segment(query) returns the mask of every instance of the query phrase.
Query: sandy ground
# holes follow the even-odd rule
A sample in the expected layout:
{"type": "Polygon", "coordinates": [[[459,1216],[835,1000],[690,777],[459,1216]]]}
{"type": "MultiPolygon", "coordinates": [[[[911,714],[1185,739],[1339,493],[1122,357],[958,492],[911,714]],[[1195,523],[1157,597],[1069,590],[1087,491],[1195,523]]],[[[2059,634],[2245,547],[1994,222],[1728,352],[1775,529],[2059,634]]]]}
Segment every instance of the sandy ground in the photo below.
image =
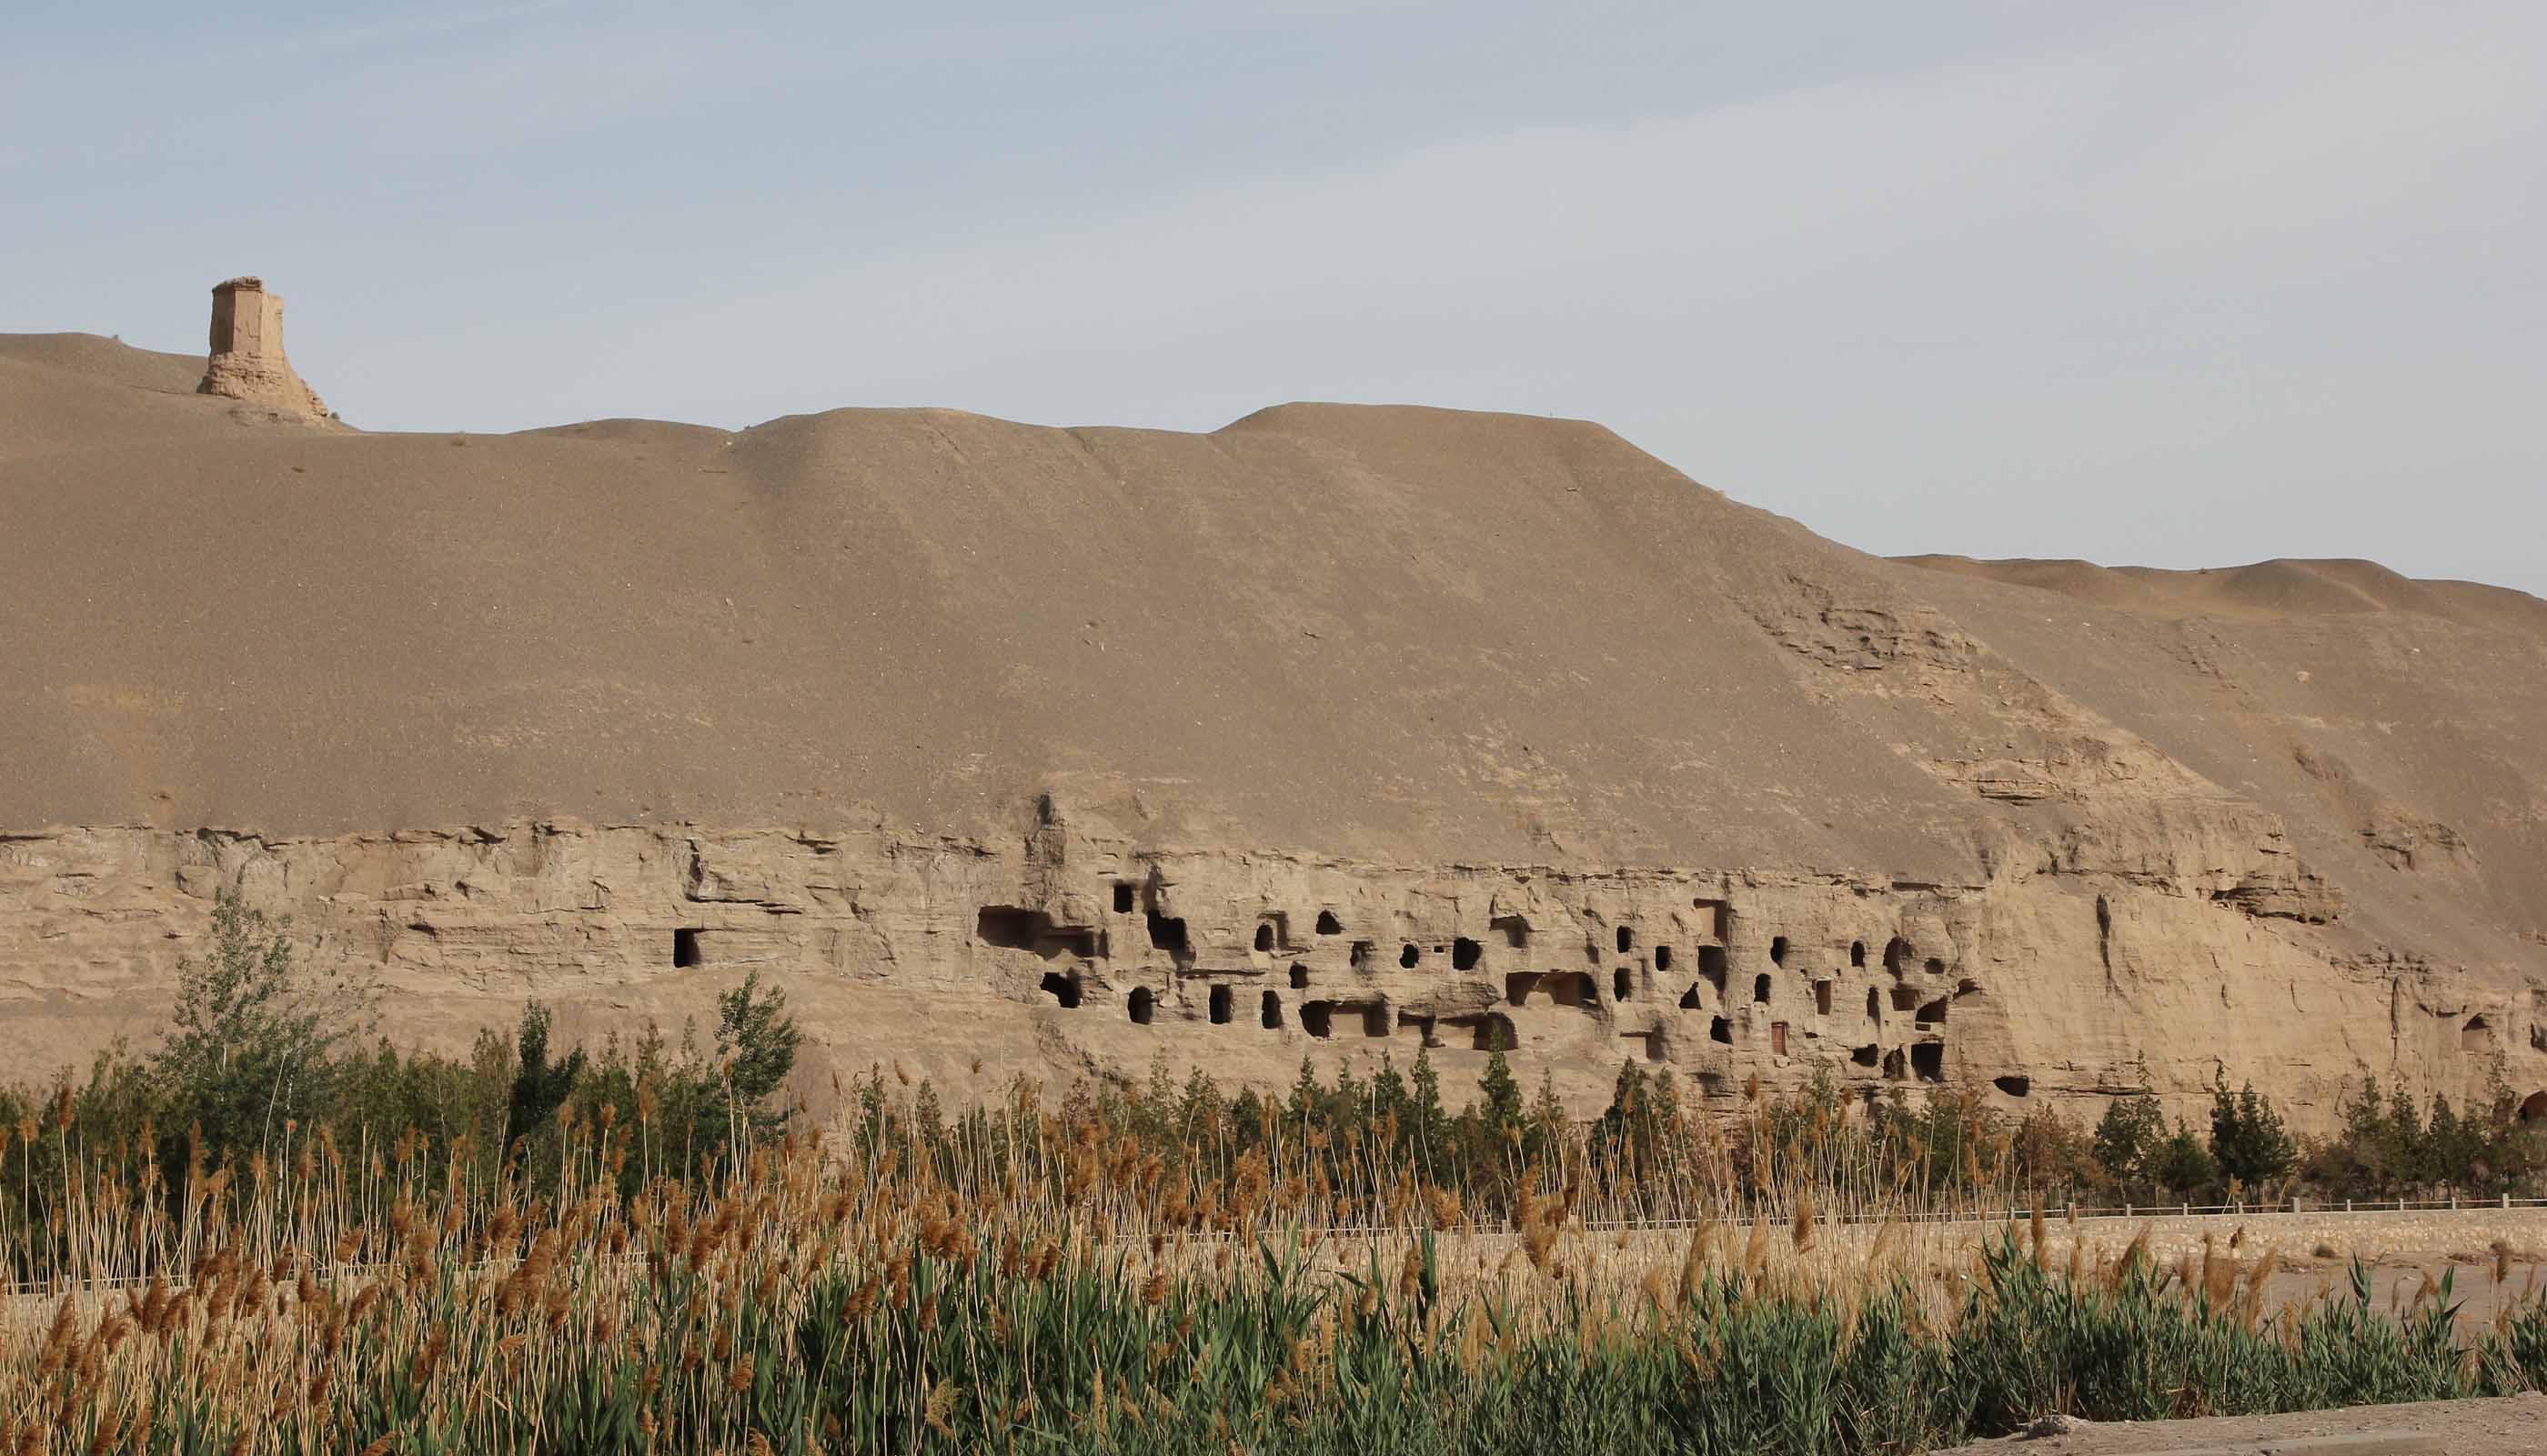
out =
{"type": "Polygon", "coordinates": [[[1957,1446],[1934,1456],[2188,1456],[2196,1452],[2226,1456],[2263,1456],[2278,1451],[2304,1456],[2402,1456],[2422,1451],[2438,1456],[2526,1456],[2547,1450],[2547,1395],[2532,1393],[2510,1398],[2354,1408],[2272,1416],[2221,1417],[2169,1421],[2093,1423],[2072,1434],[2035,1438],[2014,1437],[1957,1446]]]}

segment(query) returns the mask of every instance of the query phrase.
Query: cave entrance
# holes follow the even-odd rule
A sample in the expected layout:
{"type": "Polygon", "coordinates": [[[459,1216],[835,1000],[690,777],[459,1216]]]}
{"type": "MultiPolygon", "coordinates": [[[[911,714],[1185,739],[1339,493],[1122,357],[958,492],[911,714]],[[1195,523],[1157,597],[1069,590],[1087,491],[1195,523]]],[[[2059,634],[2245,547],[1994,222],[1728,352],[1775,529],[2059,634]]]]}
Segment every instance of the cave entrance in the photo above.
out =
{"type": "Polygon", "coordinates": [[[1918,1080],[1928,1082],[1942,1082],[1944,1078],[1945,1046],[1940,1042],[1922,1042],[1910,1048],[1911,1067],[1918,1080]]]}
{"type": "Polygon", "coordinates": [[[1451,949],[1452,967],[1454,971],[1463,972],[1474,970],[1480,962],[1482,951],[1478,941],[1462,937],[1454,940],[1451,949]]]}
{"type": "Polygon", "coordinates": [[[1080,1006],[1082,993],[1079,982],[1075,975],[1068,975],[1058,972],[1049,972],[1042,977],[1040,986],[1042,991],[1053,996],[1063,1009],[1075,1009],[1080,1006]]]}
{"type": "Polygon", "coordinates": [[[1233,994],[1232,988],[1225,985],[1216,985],[1210,987],[1208,1002],[1208,1018],[1210,1023],[1216,1025],[1228,1024],[1232,1018],[1233,994]]]}
{"type": "Polygon", "coordinates": [[[1155,1013],[1155,993],[1147,986],[1133,988],[1127,1000],[1129,1018],[1132,1023],[1142,1025],[1152,1024],[1155,1013]]]}
{"type": "Polygon", "coordinates": [[[1260,1017],[1262,1027],[1267,1030],[1279,1030],[1282,1026],[1282,1014],[1280,997],[1273,990],[1269,989],[1262,992],[1260,1017]]]}
{"type": "Polygon", "coordinates": [[[703,964],[700,938],[702,931],[698,928],[678,928],[673,931],[672,964],[675,969],[695,968],[703,964]]]}

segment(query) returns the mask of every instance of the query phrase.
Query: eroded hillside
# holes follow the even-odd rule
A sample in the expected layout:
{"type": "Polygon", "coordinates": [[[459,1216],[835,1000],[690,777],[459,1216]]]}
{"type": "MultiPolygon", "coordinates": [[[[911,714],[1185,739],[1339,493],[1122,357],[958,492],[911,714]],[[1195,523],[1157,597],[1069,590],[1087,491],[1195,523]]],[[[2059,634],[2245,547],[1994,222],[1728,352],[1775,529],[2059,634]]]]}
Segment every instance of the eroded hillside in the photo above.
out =
{"type": "Polygon", "coordinates": [[[963,1095],[1007,1076],[1171,1068],[1284,1081],[1300,1063],[1429,1045],[1455,1093],[1495,1045],[1594,1107],[1624,1055],[1674,1066],[1716,1092],[1829,1071],[1867,1086],[1975,1078],[2008,1106],[2096,1102],[2149,1069],[2180,1100],[2250,1074],[2315,1122],[2358,1066],[2463,1097],[2547,1092],[2547,605],[2519,594],[2322,561],[2191,575],[1863,556],[1704,488],[1593,424],[1417,409],[1282,405],[1208,434],[1026,427],[949,411],[833,411],[740,431],[615,420],[512,436],[364,434],[190,392],[201,363],[68,335],[0,338],[0,523],[12,589],[0,686],[0,1062],[50,1066],[151,1026],[214,886],[230,880],[384,976],[394,1033],[453,1040],[539,994],[583,1028],[689,1012],[749,967],[781,978],[834,1066],[898,1061],[963,1095]]]}

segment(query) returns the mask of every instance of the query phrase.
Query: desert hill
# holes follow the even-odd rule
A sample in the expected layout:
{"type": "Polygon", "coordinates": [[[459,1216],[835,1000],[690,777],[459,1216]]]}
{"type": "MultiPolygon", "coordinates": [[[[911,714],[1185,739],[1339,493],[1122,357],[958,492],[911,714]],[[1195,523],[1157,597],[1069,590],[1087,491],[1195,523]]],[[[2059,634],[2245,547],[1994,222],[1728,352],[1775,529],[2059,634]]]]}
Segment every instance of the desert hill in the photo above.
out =
{"type": "Polygon", "coordinates": [[[0,337],[0,529],[12,587],[0,676],[0,1060],[60,1059],[146,1023],[212,884],[230,878],[382,970],[409,1034],[454,1037],[536,992],[597,1024],[688,1008],[749,965],[785,978],[834,1061],[900,1058],[963,1090],[1009,1072],[1143,1071],[1154,1055],[1273,1081],[1300,1061],[1430,1044],[1454,1088],[1496,1045],[1594,1106],[1623,1054],[1674,1065],[1728,1095],[1746,1075],[1989,1081],[1996,1096],[2096,1102],[2149,1067],[2173,1097],[2250,1074],[2314,1117],[2358,1066],[2463,1097],[2547,1088],[2547,602],[2493,587],[2410,580],[2365,562],[2280,561],[2207,573],[1865,556],[1700,485],[1592,423],[1413,408],[1283,404],[1207,434],[1032,427],[947,410],[839,410],[728,431],[618,419],[504,436],[370,434],[193,392],[203,361],[55,334],[0,337]]]}

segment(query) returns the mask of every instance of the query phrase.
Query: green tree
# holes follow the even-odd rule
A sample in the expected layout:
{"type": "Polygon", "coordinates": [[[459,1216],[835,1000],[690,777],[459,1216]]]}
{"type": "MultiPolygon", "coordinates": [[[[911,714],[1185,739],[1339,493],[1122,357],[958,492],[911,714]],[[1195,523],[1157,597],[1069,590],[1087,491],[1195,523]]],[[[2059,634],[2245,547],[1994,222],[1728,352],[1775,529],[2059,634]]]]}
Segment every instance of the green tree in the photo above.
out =
{"type": "Polygon", "coordinates": [[[2160,1103],[2144,1081],[2143,1089],[2109,1104],[2094,1130],[2092,1146],[2095,1163],[2118,1186],[2131,1191],[2142,1187],[2150,1180],[2149,1160],[2167,1136],[2160,1103]]]}
{"type": "Polygon", "coordinates": [[[2218,1183],[2220,1171],[2210,1151],[2188,1125],[2179,1121],[2174,1133],[2159,1144],[2148,1164],[2148,1175],[2159,1190],[2176,1193],[2188,1202],[2206,1196],[2218,1183]]]}
{"type": "Polygon", "coordinates": [[[1525,1119],[1523,1092],[1502,1050],[1490,1051],[1480,1082],[1484,1119],[1498,1132],[1521,1127],[1525,1119]]]}
{"type": "Polygon", "coordinates": [[[1418,1168],[1430,1177],[1440,1177],[1449,1153],[1449,1123],[1442,1102],[1439,1072],[1429,1059],[1429,1049],[1420,1047],[1411,1073],[1407,1107],[1408,1137],[1418,1168]]]}
{"type": "MultiPolygon", "coordinates": [[[[168,1035],[148,1063],[160,1094],[212,1150],[240,1155],[278,1139],[292,1120],[310,1121],[325,1111],[331,1059],[338,1048],[369,1030],[373,994],[370,985],[342,976],[314,977],[298,965],[288,922],[249,907],[234,885],[215,892],[209,955],[178,963],[178,994],[168,1035]]],[[[172,1141],[167,1153],[181,1165],[184,1151],[172,1141]]]]}
{"type": "Polygon", "coordinates": [[[533,1000],[525,1005],[516,1038],[516,1070],[509,1094],[505,1138],[507,1150],[540,1131],[568,1100],[585,1067],[586,1055],[579,1046],[564,1062],[553,1063],[550,1058],[551,1012],[541,1003],[533,1000]]]}
{"type": "Polygon", "coordinates": [[[2297,1148],[2269,1100],[2260,1096],[2249,1080],[2234,1098],[2227,1087],[2224,1068],[2216,1071],[2210,1153],[2221,1173],[2247,1190],[2260,1189],[2289,1171],[2296,1159],[2297,1148]]]}
{"type": "Polygon", "coordinates": [[[703,1143],[723,1139],[731,1156],[739,1156],[747,1138],[775,1130],[785,1115],[772,1101],[792,1071],[802,1038],[794,1019],[787,1015],[784,990],[774,985],[763,989],[756,969],[738,986],[718,996],[719,1021],[715,1039],[712,1073],[701,1114],[709,1126],[700,1129],[703,1143]]]}

